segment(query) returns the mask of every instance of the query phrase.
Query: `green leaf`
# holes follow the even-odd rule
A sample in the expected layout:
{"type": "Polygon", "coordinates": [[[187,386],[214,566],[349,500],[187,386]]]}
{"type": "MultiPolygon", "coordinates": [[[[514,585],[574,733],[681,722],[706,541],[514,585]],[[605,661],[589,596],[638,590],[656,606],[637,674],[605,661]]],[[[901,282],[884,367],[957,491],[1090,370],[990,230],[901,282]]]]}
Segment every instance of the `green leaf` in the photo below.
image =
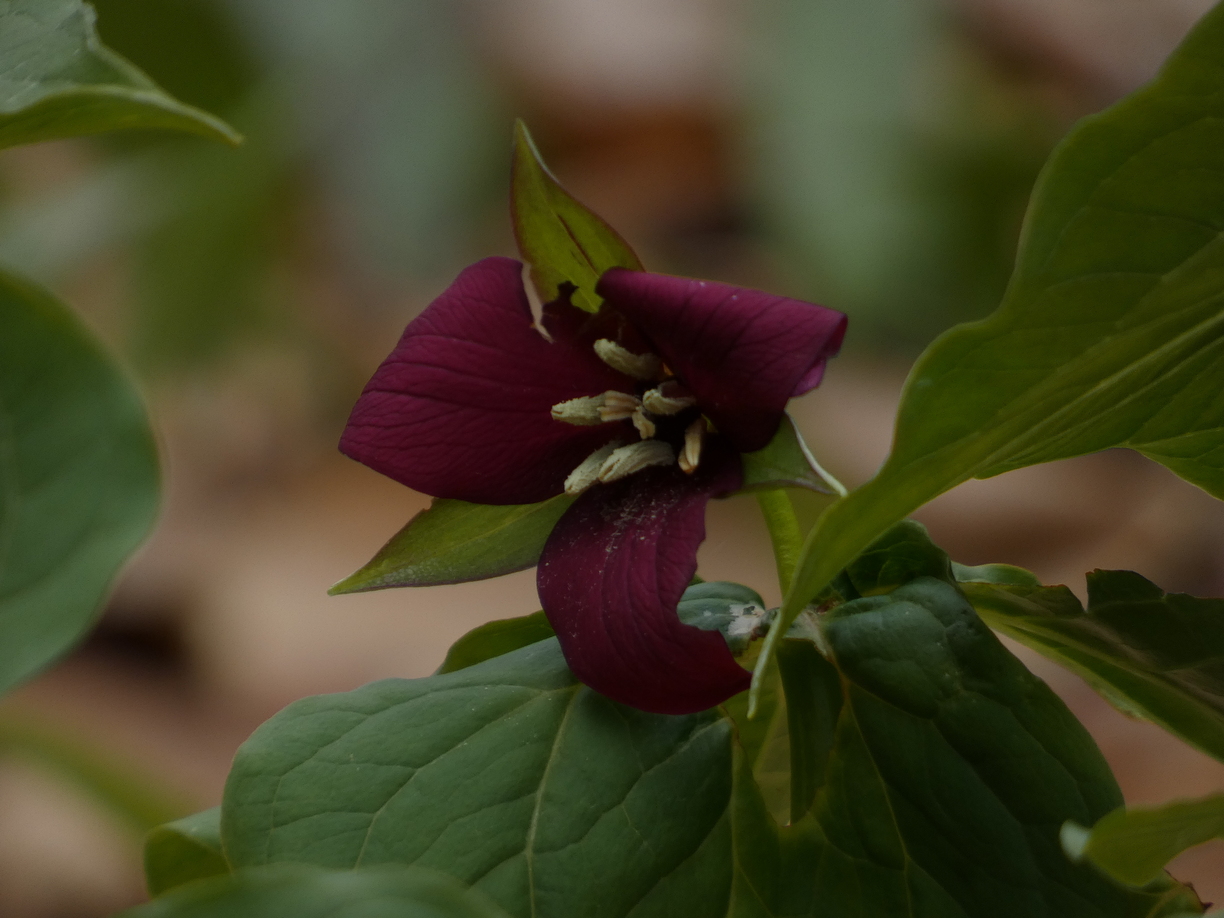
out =
{"type": "Polygon", "coordinates": [[[1154,808],[1121,808],[1105,816],[1090,830],[1070,823],[1063,829],[1063,841],[1069,855],[1075,859],[1086,858],[1120,882],[1136,886],[1147,884],[1161,875],[1166,864],[1183,851],[1216,838],[1224,837],[1224,793],[1195,800],[1177,802],[1154,808]]]}
{"type": "Polygon", "coordinates": [[[32,675],[72,646],[89,627],[118,569],[149,531],[156,512],[158,484],[156,453],[141,401],[126,378],[115,368],[80,322],[48,293],[10,275],[0,274],[0,471],[0,691],[32,675]]]}
{"type": "Polygon", "coordinates": [[[66,731],[10,713],[0,719],[0,752],[4,757],[25,760],[57,778],[73,785],[129,828],[143,834],[186,811],[188,807],[183,800],[143,770],[98,748],[83,742],[66,731]]]}
{"type": "Polygon", "coordinates": [[[763,658],[805,604],[881,533],[917,507],[971,477],[987,477],[1020,467],[1119,446],[1135,448],[1219,497],[1224,495],[1224,338],[1224,57],[1224,6],[1216,6],[1189,35],[1153,84],[1075,128],[1054,153],[1034,190],[1013,278],[1000,308],[983,322],[955,327],[932,344],[917,362],[903,392],[892,453],[875,478],[827,510],[809,535],[797,574],[763,658]]]}
{"type": "Polygon", "coordinates": [[[439,675],[457,671],[555,636],[554,631],[543,610],[530,615],[516,618],[491,621],[466,633],[451,646],[442,664],[437,671],[439,675]]]}
{"type": "MultiPolygon", "coordinates": [[[[1035,915],[1117,918],[1201,912],[1191,891],[1163,878],[1144,890],[1121,889],[1087,866],[1069,862],[1060,846],[1059,829],[1067,819],[1090,823],[1121,804],[1121,794],[1092,739],[1060,700],[1001,645],[952,584],[924,576],[889,593],[844,603],[821,616],[818,624],[845,693],[840,707],[828,707],[824,680],[811,680],[817,704],[835,712],[831,748],[824,758],[822,780],[807,817],[784,828],[769,819],[752,783],[739,776],[735,800],[736,853],[735,916],[908,916],[912,918],[1030,918],[1035,915]]],[[[796,704],[802,689],[788,682],[788,704],[796,704]]]]}
{"type": "Polygon", "coordinates": [[[278,865],[242,871],[232,876],[209,878],[173,891],[155,901],[123,913],[123,918],[338,918],[484,918],[506,918],[506,914],[481,895],[468,890],[452,878],[425,870],[391,867],[357,871],[335,871],[300,865],[278,865]]]}
{"type": "Polygon", "coordinates": [[[441,585],[496,577],[534,566],[553,527],[575,498],[563,494],[537,504],[493,506],[436,498],[429,509],[417,515],[362,568],[328,590],[331,595],[397,587],[441,585]]]}
{"type": "Polygon", "coordinates": [[[743,472],[743,491],[767,490],[787,486],[805,488],[825,494],[834,494],[838,487],[831,485],[824,470],[816,463],[789,415],[784,415],[782,423],[770,443],[758,451],[742,454],[743,472]]]}
{"type": "Polygon", "coordinates": [[[218,118],[171,98],[136,67],[100,43],[95,31],[93,8],[77,0],[0,0],[0,147],[127,128],[179,129],[237,145],[242,138],[218,118]]]}
{"type": "Polygon", "coordinates": [[[895,525],[878,539],[845,570],[845,576],[857,594],[855,598],[888,592],[917,578],[926,576],[952,583],[953,577],[949,560],[945,552],[931,541],[925,527],[913,520],[905,520],[895,525]]]}
{"type": "Polygon", "coordinates": [[[566,284],[574,287],[573,304],[589,312],[597,312],[603,301],[595,291],[595,285],[604,272],[614,267],[643,270],[642,264],[631,248],[608,224],[565,191],[544,164],[524,123],[520,119],[515,126],[511,205],[513,227],[521,255],[530,268],[535,291],[543,304],[559,298],[566,284]]]}
{"type": "Polygon", "coordinates": [[[144,867],[149,894],[156,897],[190,881],[229,874],[230,869],[222,850],[220,830],[220,807],[218,806],[155,828],[146,838],[144,850],[144,867]]]}
{"type": "Polygon", "coordinates": [[[682,717],[645,714],[613,703],[574,682],[554,638],[447,675],[415,680],[387,680],[350,692],[300,700],[262,726],[238,752],[225,792],[222,821],[225,850],[235,868],[288,860],[342,868],[393,863],[438,868],[476,886],[516,916],[721,915],[729,889],[731,726],[714,712],[682,717]]]}
{"type": "Polygon", "coordinates": [[[992,627],[1076,672],[1123,712],[1155,722],[1202,751],[1224,762],[1224,621],[1224,599],[1203,599],[1184,594],[1168,594],[1135,572],[1098,570],[1088,574],[1088,611],[1065,586],[1044,587],[1019,584],[963,583],[962,588],[983,619],[992,627]]]}

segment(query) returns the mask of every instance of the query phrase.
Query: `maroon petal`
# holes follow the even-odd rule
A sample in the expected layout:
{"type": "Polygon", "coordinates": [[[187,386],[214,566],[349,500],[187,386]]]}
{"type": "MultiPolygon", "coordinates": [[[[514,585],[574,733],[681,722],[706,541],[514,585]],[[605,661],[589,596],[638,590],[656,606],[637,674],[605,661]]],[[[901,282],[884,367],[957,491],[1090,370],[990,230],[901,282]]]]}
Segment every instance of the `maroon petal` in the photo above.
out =
{"type": "Polygon", "coordinates": [[[710,708],[748,687],[751,675],[736,663],[721,634],[682,624],[675,608],[696,569],[696,550],[705,537],[704,514],[708,499],[738,489],[743,481],[738,457],[720,437],[709,439],[698,471],[689,477],[675,467],[647,469],[608,485],[596,485],[582,495],[560,520],[545,545],[538,568],[537,583],[542,605],[560,640],[569,666],[582,682],[614,700],[656,713],[685,714],[710,708]]]}
{"type": "Polygon", "coordinates": [[[533,503],[561,493],[566,476],[592,452],[625,431],[624,423],[582,427],[552,420],[549,409],[560,401],[616,389],[633,392],[633,382],[601,362],[591,347],[568,330],[548,341],[534,327],[517,260],[489,257],[465,269],[445,292],[409,324],[395,349],[374,374],[354,408],[340,443],[341,452],[406,485],[430,495],[491,504],[533,503]]]}
{"type": "Polygon", "coordinates": [[[613,268],[604,274],[596,288],[611,306],[622,313],[652,341],[663,358],[693,391],[707,417],[744,452],[763,448],[775,433],[787,401],[819,384],[825,361],[839,351],[847,321],[842,313],[809,303],[724,284],[613,268]]]}

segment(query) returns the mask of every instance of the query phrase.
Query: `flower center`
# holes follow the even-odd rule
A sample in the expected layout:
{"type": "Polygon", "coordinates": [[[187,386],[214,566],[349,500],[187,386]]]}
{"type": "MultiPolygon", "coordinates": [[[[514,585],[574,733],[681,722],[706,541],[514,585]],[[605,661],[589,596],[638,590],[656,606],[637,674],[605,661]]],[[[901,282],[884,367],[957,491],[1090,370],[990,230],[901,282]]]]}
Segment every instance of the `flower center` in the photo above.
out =
{"type": "Polygon", "coordinates": [[[600,339],[594,344],[595,353],[608,365],[639,381],[636,395],[611,389],[599,395],[578,397],[554,405],[550,413],[555,420],[579,426],[589,426],[630,420],[640,439],[628,444],[616,440],[591,454],[566,479],[565,492],[577,495],[594,484],[615,481],[648,467],[669,465],[675,461],[686,474],[692,474],[698,467],[708,424],[696,404],[696,400],[680,381],[670,376],[662,360],[654,353],[634,354],[609,339],[600,339]]]}

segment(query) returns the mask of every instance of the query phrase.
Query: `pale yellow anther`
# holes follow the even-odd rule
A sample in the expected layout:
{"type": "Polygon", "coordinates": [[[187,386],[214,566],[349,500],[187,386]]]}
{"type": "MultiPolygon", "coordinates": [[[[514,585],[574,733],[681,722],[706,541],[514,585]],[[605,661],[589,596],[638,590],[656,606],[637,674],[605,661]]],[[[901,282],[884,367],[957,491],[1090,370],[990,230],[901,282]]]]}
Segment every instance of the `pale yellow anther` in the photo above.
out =
{"type": "Polygon", "coordinates": [[[646,410],[657,415],[672,415],[696,404],[696,399],[686,394],[681,387],[673,381],[647,391],[642,397],[642,403],[646,410]]]}
{"type": "Polygon", "coordinates": [[[601,415],[601,410],[604,405],[604,395],[574,398],[560,403],[551,407],[551,416],[555,420],[579,426],[591,426],[603,423],[604,419],[601,415]]]}
{"type": "Polygon", "coordinates": [[[599,358],[616,370],[637,379],[644,380],[653,380],[658,378],[663,364],[657,355],[650,353],[638,355],[631,352],[609,339],[599,339],[594,344],[594,349],[599,358]]]}
{"type": "Polygon", "coordinates": [[[631,417],[632,422],[643,440],[655,437],[656,426],[652,420],[647,416],[640,406],[639,408],[635,409],[631,417]]]}
{"type": "Polygon", "coordinates": [[[675,458],[671,447],[665,442],[657,440],[644,440],[615,449],[602,464],[597,479],[604,484],[621,479],[645,468],[671,464],[675,458]]]}
{"type": "Polygon", "coordinates": [[[609,390],[602,395],[603,404],[599,412],[602,421],[615,421],[631,418],[642,402],[634,395],[613,390],[609,390]]]}
{"type": "Polygon", "coordinates": [[[564,492],[572,496],[580,494],[599,480],[599,474],[603,465],[620,444],[618,440],[591,453],[564,481],[564,492]]]}
{"type": "Polygon", "coordinates": [[[682,471],[690,475],[698,468],[706,427],[706,422],[704,418],[697,418],[686,429],[683,447],[678,458],[678,464],[682,471]]]}

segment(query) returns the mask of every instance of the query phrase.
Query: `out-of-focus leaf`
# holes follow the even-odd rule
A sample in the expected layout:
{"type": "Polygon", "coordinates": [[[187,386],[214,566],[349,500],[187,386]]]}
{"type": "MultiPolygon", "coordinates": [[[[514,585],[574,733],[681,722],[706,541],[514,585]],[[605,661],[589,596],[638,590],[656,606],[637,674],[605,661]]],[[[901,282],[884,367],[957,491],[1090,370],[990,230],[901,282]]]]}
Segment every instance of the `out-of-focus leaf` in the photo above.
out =
{"type": "Polygon", "coordinates": [[[1216,6],[1192,31],[1153,84],[1076,128],[1056,150],[1034,192],[1012,282],[1001,308],[984,322],[958,327],[939,338],[916,363],[904,390],[892,453],[875,478],[827,510],[808,537],[799,568],[762,658],[805,604],[881,533],[917,507],[965,480],[1117,446],[1135,448],[1212,493],[1224,495],[1224,354],[1219,347],[1224,319],[1224,63],[1224,6],[1216,6]]]}
{"type": "Polygon", "coordinates": [[[1224,795],[1216,795],[1196,800],[1182,801],[1151,808],[1121,808],[1105,816],[1090,830],[1070,822],[1062,830],[1063,842],[1069,856],[1076,860],[1086,858],[1120,882],[1135,886],[1142,886],[1160,877],[1166,864],[1183,851],[1216,838],[1224,837],[1224,795]]]}
{"type": "MultiPolygon", "coordinates": [[[[1193,892],[1163,877],[1140,891],[1118,887],[1088,866],[1068,861],[1059,842],[1060,827],[1067,819],[1090,823],[1120,805],[1121,795],[1094,742],[1061,701],[998,642],[952,583],[923,576],[891,592],[843,603],[820,617],[818,626],[845,693],[839,707],[827,703],[833,680],[811,679],[812,706],[833,716],[834,723],[806,733],[807,740],[825,738],[830,747],[816,759],[820,781],[807,815],[791,826],[779,827],[767,814],[754,784],[740,774],[735,792],[736,868],[732,915],[780,918],[904,915],[914,918],[1027,918],[1036,915],[1112,918],[1149,918],[1202,912],[1193,892]]],[[[799,680],[787,683],[788,705],[802,704],[799,680]]]]}
{"type": "Polygon", "coordinates": [[[815,461],[789,415],[785,415],[773,439],[761,450],[742,454],[743,470],[743,490],[764,490],[787,486],[801,487],[826,494],[834,493],[818,464],[815,461]]]}
{"type": "Polygon", "coordinates": [[[515,127],[511,206],[513,227],[520,252],[531,271],[531,278],[541,302],[550,302],[559,297],[565,284],[575,288],[571,302],[589,312],[596,312],[603,302],[594,289],[602,273],[615,266],[642,271],[642,265],[634,252],[611,227],[562,188],[543,163],[525,126],[520,119],[515,127]]]}
{"type": "Polygon", "coordinates": [[[232,7],[209,0],[89,0],[97,13],[99,35],[108,47],[136,64],[160,86],[176,98],[210,111],[227,112],[240,103],[256,86],[258,66],[244,37],[239,32],[232,7]]]}
{"type": "Polygon", "coordinates": [[[576,683],[552,638],[453,673],[423,679],[381,681],[352,692],[303,699],[264,724],[239,750],[226,789],[221,817],[225,850],[235,868],[289,860],[342,868],[392,863],[442,869],[484,892],[515,916],[551,917],[721,914],[726,906],[730,876],[731,726],[715,712],[686,716],[650,715],[615,704],[576,683]]]}
{"type": "Polygon", "coordinates": [[[90,626],[119,567],[147,534],[155,517],[159,486],[156,451],[139,396],[78,320],[48,293],[12,276],[0,275],[0,478],[0,691],[34,674],[73,645],[90,626]]]}
{"type": "Polygon", "coordinates": [[[144,865],[147,887],[151,896],[159,896],[174,888],[190,881],[229,874],[230,870],[221,847],[220,824],[220,806],[156,827],[146,838],[144,849],[144,865]]]}
{"type": "Polygon", "coordinates": [[[165,93],[140,70],[100,43],[95,32],[93,8],[79,0],[3,0],[0,4],[0,147],[126,128],[163,128],[190,132],[234,144],[242,139],[232,128],[210,114],[179,102],[165,93]]]}
{"type": "Polygon", "coordinates": [[[448,584],[496,577],[534,566],[553,527],[575,498],[563,494],[538,504],[493,506],[436,498],[429,509],[416,515],[363,568],[331,587],[332,595],[397,587],[448,584]]]}
{"type": "Polygon", "coordinates": [[[963,582],[960,586],[984,620],[992,627],[1076,672],[1123,712],[1155,722],[1197,748],[1224,762],[1224,599],[1203,599],[1184,594],[1168,594],[1135,572],[1098,570],[1088,574],[1088,611],[1065,586],[1037,586],[1014,583],[963,582]]]}
{"type": "Polygon", "coordinates": [[[123,918],[339,918],[507,918],[505,912],[451,877],[431,871],[390,866],[358,871],[335,871],[300,865],[278,865],[241,871],[233,875],[206,879],[177,889],[148,904],[123,912],[123,918]]]}
{"type": "Polygon", "coordinates": [[[183,373],[226,355],[236,341],[263,333],[287,320],[276,312],[268,288],[268,268],[276,255],[277,223],[283,210],[291,155],[274,95],[255,96],[234,117],[247,131],[247,142],[238,151],[198,145],[164,150],[149,167],[147,195],[160,196],[162,217],[137,241],[132,345],[138,365],[148,373],[183,373]]]}
{"type": "Polygon", "coordinates": [[[438,675],[454,672],[555,636],[554,631],[542,610],[530,615],[516,618],[491,621],[468,632],[461,637],[450,647],[442,664],[437,671],[438,675]]]}
{"type": "Polygon", "coordinates": [[[54,776],[73,785],[129,828],[143,834],[189,809],[184,802],[141,769],[51,726],[12,715],[0,719],[0,757],[25,761],[54,776]]]}

